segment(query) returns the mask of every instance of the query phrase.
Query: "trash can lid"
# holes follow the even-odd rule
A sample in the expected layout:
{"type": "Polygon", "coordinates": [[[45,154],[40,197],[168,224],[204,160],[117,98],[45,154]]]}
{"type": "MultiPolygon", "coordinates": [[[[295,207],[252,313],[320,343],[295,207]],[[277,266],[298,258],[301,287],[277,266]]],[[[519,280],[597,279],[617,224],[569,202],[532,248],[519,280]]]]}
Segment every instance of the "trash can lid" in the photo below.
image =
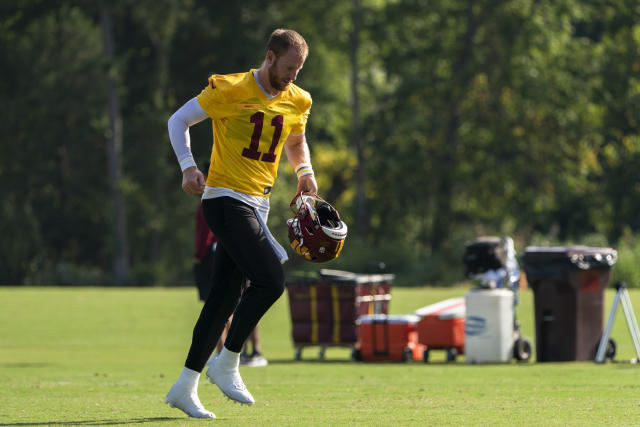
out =
{"type": "Polygon", "coordinates": [[[531,246],[526,248],[522,258],[526,275],[547,275],[575,270],[608,269],[616,263],[617,259],[617,252],[615,249],[606,247],[591,247],[578,245],[576,246],[531,246]]]}

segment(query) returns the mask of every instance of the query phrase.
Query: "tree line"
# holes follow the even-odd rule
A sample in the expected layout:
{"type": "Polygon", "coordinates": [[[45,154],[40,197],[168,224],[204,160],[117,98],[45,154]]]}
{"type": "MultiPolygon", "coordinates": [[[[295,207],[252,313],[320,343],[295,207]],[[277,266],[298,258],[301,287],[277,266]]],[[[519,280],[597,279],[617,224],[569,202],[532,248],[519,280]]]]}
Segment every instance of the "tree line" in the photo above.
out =
{"type": "MultiPolygon", "coordinates": [[[[90,284],[163,285],[191,284],[194,218],[198,199],[182,193],[180,170],[169,143],[166,122],[173,111],[202,90],[210,74],[241,72],[261,66],[269,33],[280,26],[298,30],[308,41],[311,53],[296,83],[310,92],[314,101],[306,133],[321,194],[337,208],[351,228],[342,257],[326,267],[366,272],[382,264],[407,284],[445,284],[461,280],[463,244],[479,235],[512,235],[520,252],[530,244],[586,244],[618,247],[629,272],[640,249],[636,236],[640,227],[640,4],[635,0],[607,0],[544,2],[533,0],[421,0],[281,1],[116,0],[112,1],[13,0],[0,3],[0,86],[2,114],[0,161],[2,204],[0,211],[0,284],[90,284]]],[[[269,225],[282,243],[288,243],[285,222],[296,179],[284,161],[273,193],[269,225]]],[[[191,128],[192,146],[197,161],[204,162],[211,152],[211,123],[204,122],[191,128]]],[[[288,271],[316,269],[291,255],[288,271]]]]}

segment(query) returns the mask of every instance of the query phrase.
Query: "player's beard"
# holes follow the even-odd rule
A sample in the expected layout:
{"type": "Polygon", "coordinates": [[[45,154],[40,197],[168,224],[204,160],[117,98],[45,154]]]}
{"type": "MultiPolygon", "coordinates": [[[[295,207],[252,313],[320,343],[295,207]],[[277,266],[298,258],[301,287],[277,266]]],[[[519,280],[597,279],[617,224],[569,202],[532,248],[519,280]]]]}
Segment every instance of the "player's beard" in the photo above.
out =
{"type": "Polygon", "coordinates": [[[280,77],[277,72],[277,68],[276,68],[279,58],[276,58],[273,64],[269,67],[268,72],[270,85],[275,89],[279,91],[283,91],[286,90],[290,82],[288,79],[280,77]]]}

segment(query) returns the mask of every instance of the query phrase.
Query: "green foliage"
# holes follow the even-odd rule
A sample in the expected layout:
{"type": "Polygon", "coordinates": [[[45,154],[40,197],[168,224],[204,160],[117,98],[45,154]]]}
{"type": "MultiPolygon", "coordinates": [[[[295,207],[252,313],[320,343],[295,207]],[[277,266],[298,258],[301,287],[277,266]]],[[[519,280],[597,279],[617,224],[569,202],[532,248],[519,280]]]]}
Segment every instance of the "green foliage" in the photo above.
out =
{"type": "Polygon", "coordinates": [[[105,96],[102,81],[101,39],[98,26],[78,7],[60,6],[59,10],[51,10],[28,18],[18,11],[4,15],[0,33],[0,48],[4,51],[0,72],[3,76],[0,102],[5,126],[0,127],[0,179],[3,183],[3,206],[0,217],[4,232],[0,246],[2,273],[0,282],[17,284],[27,282],[40,271],[52,268],[60,261],[91,264],[95,267],[104,268],[107,235],[105,230],[109,214],[104,195],[107,191],[103,165],[105,161],[103,144],[105,96]]]}
{"type": "MultiPolygon", "coordinates": [[[[245,71],[260,66],[268,33],[279,26],[298,29],[309,42],[310,54],[298,81],[315,99],[306,132],[322,195],[337,207],[353,232],[337,265],[362,271],[372,262],[382,261],[407,284],[446,284],[460,281],[460,256],[464,242],[480,234],[512,235],[522,249],[537,239],[582,243],[601,235],[604,245],[621,241],[621,255],[636,251],[629,241],[640,232],[640,179],[636,171],[640,156],[640,7],[633,0],[544,2],[531,0],[481,1],[361,0],[358,63],[359,127],[366,170],[366,215],[356,223],[358,157],[352,136],[351,40],[354,35],[353,2],[257,1],[234,2],[187,0],[161,0],[151,10],[146,2],[110,1],[115,39],[115,62],[105,69],[98,3],[87,2],[23,0],[0,4],[0,92],[4,126],[0,127],[0,178],[3,182],[0,215],[0,284],[62,283],[72,279],[109,283],[115,247],[106,158],[107,121],[105,72],[117,80],[124,132],[122,192],[125,198],[132,282],[148,284],[191,284],[193,217],[197,200],[182,193],[180,172],[169,142],[165,124],[172,112],[203,89],[209,74],[245,71]],[[355,230],[367,230],[355,239],[355,230]]],[[[272,196],[271,228],[282,244],[287,242],[285,221],[296,181],[285,161],[272,196]]],[[[212,140],[209,122],[191,127],[192,149],[199,164],[209,157],[212,140]]],[[[309,268],[292,256],[289,270],[309,268]]]]}
{"type": "Polygon", "coordinates": [[[621,238],[617,246],[618,257],[617,262],[613,269],[612,279],[612,283],[616,283],[620,281],[625,282],[629,288],[640,288],[640,265],[637,260],[640,260],[640,239],[636,236],[628,234],[621,238]]]}

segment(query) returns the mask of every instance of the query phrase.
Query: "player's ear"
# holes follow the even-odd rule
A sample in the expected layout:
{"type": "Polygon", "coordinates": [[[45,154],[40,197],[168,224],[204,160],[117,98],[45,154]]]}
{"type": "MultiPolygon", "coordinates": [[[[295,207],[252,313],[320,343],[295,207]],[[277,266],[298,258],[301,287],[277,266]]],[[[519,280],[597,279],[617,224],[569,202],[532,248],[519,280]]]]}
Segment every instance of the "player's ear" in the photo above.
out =
{"type": "Polygon", "coordinates": [[[277,57],[276,52],[270,49],[269,49],[266,54],[266,59],[267,63],[269,66],[273,65],[273,64],[277,57]]]}

